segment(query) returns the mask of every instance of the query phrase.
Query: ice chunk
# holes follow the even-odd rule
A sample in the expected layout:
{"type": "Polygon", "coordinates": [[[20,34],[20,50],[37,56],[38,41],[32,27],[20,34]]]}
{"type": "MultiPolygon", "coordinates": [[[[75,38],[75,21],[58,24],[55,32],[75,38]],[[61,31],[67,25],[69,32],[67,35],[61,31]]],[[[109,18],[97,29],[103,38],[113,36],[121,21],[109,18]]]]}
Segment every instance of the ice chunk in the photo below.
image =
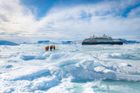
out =
{"type": "Polygon", "coordinates": [[[49,70],[48,69],[44,69],[42,70],[38,70],[40,71],[33,72],[29,74],[27,74],[17,77],[11,80],[33,80],[40,77],[51,75],[49,70]]]}
{"type": "Polygon", "coordinates": [[[97,72],[103,72],[105,69],[106,68],[102,66],[98,66],[93,69],[97,72]]]}
{"type": "Polygon", "coordinates": [[[26,61],[35,59],[37,57],[30,55],[22,55],[20,58],[26,61]]]}
{"type": "Polygon", "coordinates": [[[48,90],[50,88],[55,86],[59,84],[61,82],[55,77],[50,77],[46,78],[48,77],[44,77],[42,78],[37,79],[39,80],[34,80],[32,86],[31,85],[31,90],[35,90],[33,91],[38,90],[48,90]]]}

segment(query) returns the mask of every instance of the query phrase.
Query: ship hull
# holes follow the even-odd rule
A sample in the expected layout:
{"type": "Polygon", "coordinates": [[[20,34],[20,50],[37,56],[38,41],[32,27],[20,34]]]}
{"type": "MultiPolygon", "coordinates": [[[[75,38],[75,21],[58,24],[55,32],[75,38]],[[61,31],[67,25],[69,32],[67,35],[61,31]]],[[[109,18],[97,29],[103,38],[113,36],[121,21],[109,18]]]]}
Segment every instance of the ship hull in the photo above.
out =
{"type": "Polygon", "coordinates": [[[104,44],[111,45],[123,45],[123,42],[82,42],[82,45],[101,45],[99,44],[103,45],[101,44],[106,45],[104,44]]]}

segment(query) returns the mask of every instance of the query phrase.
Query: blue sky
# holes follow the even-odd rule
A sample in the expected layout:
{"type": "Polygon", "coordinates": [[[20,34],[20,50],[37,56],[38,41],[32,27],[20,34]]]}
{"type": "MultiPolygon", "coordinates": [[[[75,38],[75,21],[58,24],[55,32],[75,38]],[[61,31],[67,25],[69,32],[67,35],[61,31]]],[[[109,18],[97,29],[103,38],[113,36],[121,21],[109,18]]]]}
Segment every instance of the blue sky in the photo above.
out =
{"type": "Polygon", "coordinates": [[[22,3],[26,6],[31,9],[33,9],[34,6],[37,10],[36,17],[39,18],[40,18],[46,15],[49,10],[52,10],[50,9],[56,6],[61,7],[71,7],[82,4],[94,4],[102,1],[104,0],[22,0],[22,3]]]}
{"type": "Polygon", "coordinates": [[[135,39],[140,40],[140,25],[139,27],[140,21],[140,0],[6,0],[1,0],[0,5],[0,35],[1,35],[0,39],[11,39],[11,36],[13,40],[25,40],[29,40],[48,39],[70,39],[79,40],[87,37],[93,34],[98,35],[107,34],[114,37],[118,38],[135,39]]]}
{"type": "MultiPolygon", "coordinates": [[[[80,5],[95,4],[100,3],[107,2],[111,1],[110,2],[114,1],[119,3],[120,1],[120,4],[122,0],[22,0],[23,5],[24,5],[32,10],[34,8],[38,9],[37,10],[36,15],[35,15],[37,19],[39,19],[44,16],[47,15],[47,14],[52,8],[57,6],[58,7],[64,7],[62,8],[68,7],[72,7],[80,5]]],[[[131,2],[133,1],[133,4],[124,6],[126,8],[121,9],[121,11],[117,12],[115,11],[113,12],[116,12],[116,15],[124,17],[127,17],[128,15],[132,10],[137,8],[140,7],[140,2],[139,0],[124,0],[124,2],[131,2]]]]}

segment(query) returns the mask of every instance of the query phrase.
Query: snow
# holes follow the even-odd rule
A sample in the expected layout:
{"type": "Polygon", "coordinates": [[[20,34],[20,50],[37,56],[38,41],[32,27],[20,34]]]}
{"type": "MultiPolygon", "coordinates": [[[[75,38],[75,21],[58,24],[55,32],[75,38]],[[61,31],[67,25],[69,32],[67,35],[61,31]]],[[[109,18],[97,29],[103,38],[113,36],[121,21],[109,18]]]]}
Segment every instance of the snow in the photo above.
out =
{"type": "Polygon", "coordinates": [[[117,93],[128,93],[124,89],[132,91],[136,91],[133,93],[139,93],[140,89],[135,86],[140,86],[140,59],[139,61],[140,55],[140,48],[139,44],[132,45],[114,46],[108,45],[110,46],[91,46],[71,45],[67,45],[57,44],[57,50],[49,52],[45,52],[44,49],[45,45],[37,44],[22,44],[18,46],[0,46],[0,93],[100,93],[105,93],[109,91],[112,93],[116,93],[115,91],[119,91],[117,93]],[[125,88],[120,90],[122,86],[118,85],[118,81],[123,85],[127,85],[125,88]],[[134,86],[130,85],[133,84],[134,86]],[[118,89],[114,88],[117,87],[118,89]],[[114,82],[114,84],[111,83],[114,82]]]}

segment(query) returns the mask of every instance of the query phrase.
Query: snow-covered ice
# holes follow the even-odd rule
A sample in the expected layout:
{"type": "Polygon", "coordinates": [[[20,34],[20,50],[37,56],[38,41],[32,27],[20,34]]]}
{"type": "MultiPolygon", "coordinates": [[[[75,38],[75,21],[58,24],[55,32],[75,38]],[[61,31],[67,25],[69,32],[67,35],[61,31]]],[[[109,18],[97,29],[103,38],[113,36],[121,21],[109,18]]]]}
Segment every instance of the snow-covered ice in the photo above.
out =
{"type": "Polygon", "coordinates": [[[0,93],[129,93],[139,93],[140,91],[139,87],[140,87],[140,44],[124,45],[120,46],[116,45],[109,45],[101,46],[103,45],[92,46],[88,46],[74,45],[76,44],[69,45],[57,44],[57,50],[50,52],[45,52],[44,50],[45,44],[23,44],[16,46],[0,46],[0,93]]]}

